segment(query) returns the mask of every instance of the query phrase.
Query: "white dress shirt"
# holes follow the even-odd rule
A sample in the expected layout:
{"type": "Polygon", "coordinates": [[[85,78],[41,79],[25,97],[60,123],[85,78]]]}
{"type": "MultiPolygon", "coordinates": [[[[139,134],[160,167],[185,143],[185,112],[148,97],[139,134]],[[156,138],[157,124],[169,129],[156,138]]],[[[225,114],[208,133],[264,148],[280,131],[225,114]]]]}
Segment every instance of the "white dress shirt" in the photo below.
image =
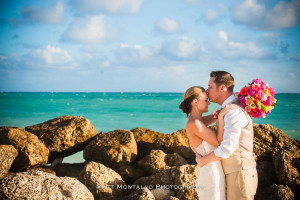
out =
{"type": "MultiPolygon", "coordinates": [[[[224,159],[230,157],[230,156],[235,150],[239,142],[240,135],[241,133],[241,129],[247,125],[249,123],[247,118],[245,114],[240,107],[236,109],[228,111],[224,117],[224,129],[223,140],[220,145],[220,146],[215,149],[214,151],[215,155],[224,159]]],[[[232,95],[229,97],[223,102],[222,107],[223,108],[228,104],[232,102],[235,98],[235,97],[236,96],[232,95]]]]}

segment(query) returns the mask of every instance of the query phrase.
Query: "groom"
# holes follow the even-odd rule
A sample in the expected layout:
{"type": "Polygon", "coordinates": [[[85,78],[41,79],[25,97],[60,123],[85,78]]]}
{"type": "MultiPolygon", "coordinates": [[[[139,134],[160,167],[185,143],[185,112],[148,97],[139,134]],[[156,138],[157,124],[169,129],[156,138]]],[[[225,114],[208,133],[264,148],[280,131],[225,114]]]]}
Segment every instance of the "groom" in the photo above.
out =
{"type": "Polygon", "coordinates": [[[196,161],[201,167],[211,162],[221,160],[226,179],[227,196],[227,200],[253,200],[256,192],[258,180],[257,177],[256,164],[253,149],[253,139],[254,135],[252,121],[251,117],[248,114],[240,105],[238,101],[233,95],[234,79],[229,72],[221,71],[212,71],[211,73],[207,91],[210,101],[217,103],[222,106],[222,108],[229,104],[237,104],[239,107],[233,110],[229,110],[224,117],[224,131],[223,140],[218,148],[209,154],[203,157],[197,153],[196,161]]]}

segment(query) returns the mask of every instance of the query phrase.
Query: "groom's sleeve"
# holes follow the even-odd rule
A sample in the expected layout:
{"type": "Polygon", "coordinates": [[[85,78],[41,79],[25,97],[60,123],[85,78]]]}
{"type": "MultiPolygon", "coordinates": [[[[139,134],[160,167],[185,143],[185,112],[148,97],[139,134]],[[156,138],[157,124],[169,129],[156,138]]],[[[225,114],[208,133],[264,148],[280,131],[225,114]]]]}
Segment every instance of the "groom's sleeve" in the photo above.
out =
{"type": "Polygon", "coordinates": [[[214,151],[215,155],[224,159],[229,157],[235,150],[239,142],[240,135],[241,133],[241,129],[247,125],[249,123],[247,118],[244,112],[239,108],[238,109],[232,110],[231,110],[225,115],[224,120],[224,129],[223,140],[220,145],[220,146],[215,149],[214,151]]]}

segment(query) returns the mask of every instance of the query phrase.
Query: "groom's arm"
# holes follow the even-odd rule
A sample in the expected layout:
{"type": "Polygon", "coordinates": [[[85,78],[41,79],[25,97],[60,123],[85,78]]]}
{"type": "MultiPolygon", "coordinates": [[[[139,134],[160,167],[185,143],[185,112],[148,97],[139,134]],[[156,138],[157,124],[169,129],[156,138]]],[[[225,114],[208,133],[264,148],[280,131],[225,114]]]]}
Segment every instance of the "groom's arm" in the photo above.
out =
{"type": "Polygon", "coordinates": [[[209,154],[203,157],[199,156],[196,157],[196,160],[199,166],[201,167],[209,163],[219,160],[227,158],[234,152],[239,142],[239,138],[241,133],[241,129],[244,127],[248,124],[248,120],[246,116],[241,109],[236,109],[234,110],[230,110],[224,117],[224,131],[223,140],[220,145],[219,147],[209,154]]]}

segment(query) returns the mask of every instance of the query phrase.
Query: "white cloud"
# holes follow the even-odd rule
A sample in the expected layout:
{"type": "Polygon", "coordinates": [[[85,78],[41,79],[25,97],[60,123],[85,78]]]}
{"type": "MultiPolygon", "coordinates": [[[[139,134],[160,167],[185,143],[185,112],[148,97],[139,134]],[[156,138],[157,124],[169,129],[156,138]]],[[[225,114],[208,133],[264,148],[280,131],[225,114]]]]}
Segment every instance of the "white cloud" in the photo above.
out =
{"type": "Polygon", "coordinates": [[[212,43],[212,47],[211,51],[215,54],[217,53],[225,58],[230,59],[234,58],[237,59],[264,59],[272,57],[272,55],[263,50],[255,41],[244,42],[240,41],[236,41],[232,39],[229,37],[227,32],[223,31],[219,31],[218,34],[218,39],[213,41],[212,43]]]}
{"type": "Polygon", "coordinates": [[[250,26],[254,28],[265,29],[276,29],[291,28],[297,26],[297,21],[299,16],[300,10],[300,0],[293,0],[290,2],[279,1],[277,4],[270,8],[267,7],[267,5],[263,5],[261,1],[255,0],[245,0],[243,3],[235,5],[232,10],[232,15],[234,22],[250,26]]]}
{"type": "Polygon", "coordinates": [[[121,62],[122,65],[126,65],[130,67],[137,66],[143,66],[154,62],[151,62],[153,54],[153,53],[150,49],[143,47],[140,45],[131,45],[124,43],[120,45],[120,46],[115,53],[115,55],[119,62],[121,62]]]}
{"type": "Polygon", "coordinates": [[[184,0],[188,3],[193,4],[197,4],[205,2],[207,0],[184,0]]]}
{"type": "Polygon", "coordinates": [[[164,18],[163,20],[156,22],[155,27],[155,33],[161,34],[165,34],[174,33],[178,31],[179,31],[180,28],[178,23],[174,20],[168,18],[164,18]]]}
{"type": "Polygon", "coordinates": [[[63,39],[67,41],[75,42],[80,43],[98,43],[98,44],[110,41],[111,40],[118,37],[118,33],[116,32],[106,33],[105,26],[105,19],[104,15],[97,15],[95,16],[91,16],[87,17],[77,18],[73,21],[63,35],[63,39]]]}
{"type": "Polygon", "coordinates": [[[108,59],[108,58],[103,51],[102,51],[95,47],[97,47],[98,46],[88,45],[84,45],[81,47],[81,51],[80,54],[82,59],[80,63],[83,69],[87,70],[92,69],[106,69],[110,67],[111,67],[111,63],[108,59]]]}
{"type": "Polygon", "coordinates": [[[22,14],[25,21],[35,22],[49,24],[57,24],[61,23],[62,19],[63,19],[65,10],[63,2],[60,1],[56,3],[56,4],[49,7],[36,7],[32,6],[23,8],[22,10],[22,14]]]}
{"type": "Polygon", "coordinates": [[[164,43],[161,48],[161,53],[172,59],[199,59],[201,54],[204,50],[199,43],[195,40],[189,38],[185,36],[182,36],[177,39],[171,40],[164,43]]]}
{"type": "Polygon", "coordinates": [[[181,66],[174,66],[170,67],[171,72],[176,75],[183,75],[181,74],[185,73],[185,68],[184,67],[180,65],[181,66]]]}
{"type": "Polygon", "coordinates": [[[228,39],[227,33],[224,31],[219,31],[218,34],[219,38],[225,41],[229,40],[228,39]]]}
{"type": "Polygon", "coordinates": [[[206,13],[205,17],[204,19],[206,23],[210,24],[214,24],[218,21],[220,16],[221,16],[221,14],[213,10],[208,10],[206,13]]]}
{"type": "Polygon", "coordinates": [[[130,13],[134,14],[139,12],[143,3],[144,0],[70,0],[70,5],[76,10],[80,12],[88,12],[97,13],[102,12],[115,14],[126,13],[130,13]]]}
{"type": "Polygon", "coordinates": [[[58,47],[53,47],[49,45],[47,45],[46,48],[41,48],[33,50],[30,54],[30,57],[33,58],[33,63],[36,61],[42,65],[45,64],[45,65],[54,66],[58,66],[65,65],[69,64],[72,60],[72,59],[68,52],[58,47]]]}

